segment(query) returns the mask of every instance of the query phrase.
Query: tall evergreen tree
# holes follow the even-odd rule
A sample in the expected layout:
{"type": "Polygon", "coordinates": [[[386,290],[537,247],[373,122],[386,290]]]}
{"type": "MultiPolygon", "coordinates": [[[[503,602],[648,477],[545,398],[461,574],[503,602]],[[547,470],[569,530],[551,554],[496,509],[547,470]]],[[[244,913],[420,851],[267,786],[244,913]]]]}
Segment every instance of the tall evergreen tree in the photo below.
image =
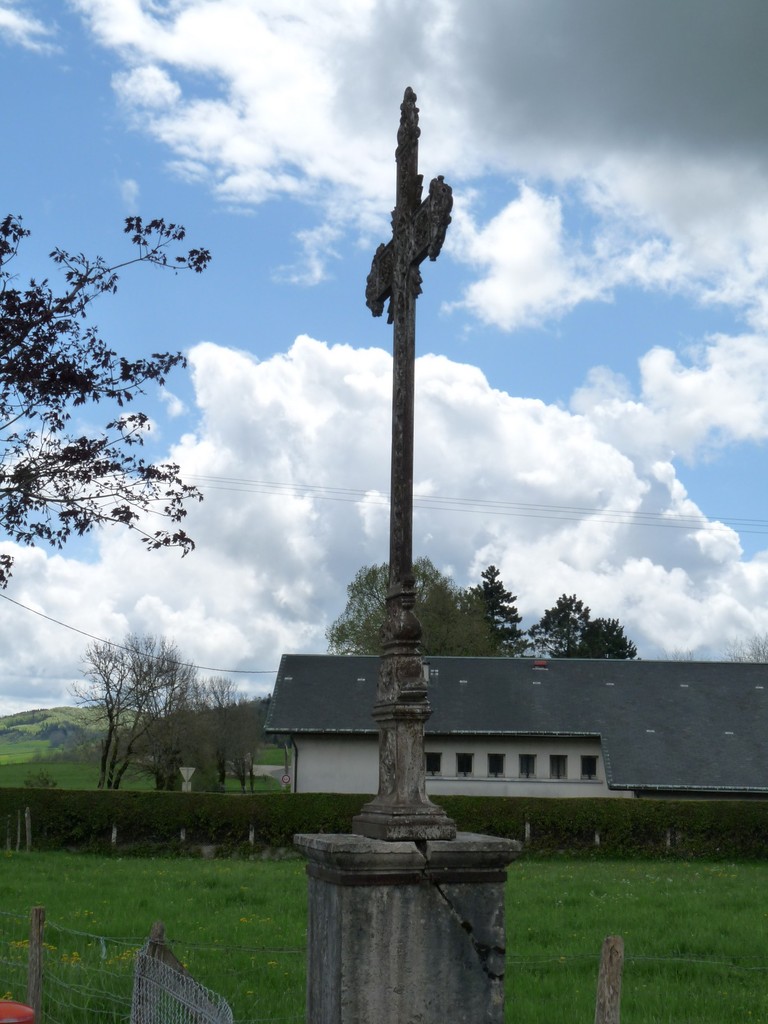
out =
{"type": "Polygon", "coordinates": [[[481,574],[481,584],[469,589],[469,593],[478,597],[482,602],[485,618],[497,646],[497,653],[501,655],[516,656],[523,654],[529,646],[529,641],[525,632],[519,626],[522,619],[516,606],[517,597],[507,590],[495,565],[489,565],[481,574]]]}
{"type": "Polygon", "coordinates": [[[563,594],[552,608],[546,610],[539,621],[529,629],[528,635],[537,654],[547,655],[554,658],[608,658],[630,660],[637,657],[637,649],[634,643],[625,636],[624,629],[618,619],[599,618],[592,620],[589,607],[574,595],[563,594]]]}
{"type": "Polygon", "coordinates": [[[625,636],[623,627],[617,618],[597,618],[589,622],[582,638],[582,650],[579,656],[586,658],[602,658],[628,660],[634,660],[637,656],[637,649],[635,644],[625,636]]]}
{"type": "Polygon", "coordinates": [[[590,609],[575,595],[562,594],[558,599],[555,606],[546,610],[539,621],[529,629],[528,633],[536,653],[558,658],[579,657],[585,632],[590,619],[590,609]]]}

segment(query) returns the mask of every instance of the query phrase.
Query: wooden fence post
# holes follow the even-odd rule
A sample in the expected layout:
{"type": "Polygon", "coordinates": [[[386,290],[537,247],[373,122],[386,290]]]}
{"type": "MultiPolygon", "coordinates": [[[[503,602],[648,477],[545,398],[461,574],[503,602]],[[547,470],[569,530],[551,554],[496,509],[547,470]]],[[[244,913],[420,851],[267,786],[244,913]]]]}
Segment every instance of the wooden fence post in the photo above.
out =
{"type": "Polygon", "coordinates": [[[27,1005],[34,1010],[35,1024],[41,1024],[42,1018],[43,950],[45,915],[45,907],[37,906],[32,908],[30,918],[30,925],[28,959],[27,1005]]]}
{"type": "Polygon", "coordinates": [[[181,975],[188,976],[188,971],[166,943],[165,929],[163,921],[157,921],[152,924],[148,945],[148,955],[160,961],[181,975]]]}
{"type": "Polygon", "coordinates": [[[31,816],[31,812],[29,807],[25,807],[25,828],[26,850],[27,852],[31,852],[32,839],[31,816]]]}
{"type": "Polygon", "coordinates": [[[619,936],[608,936],[604,941],[602,948],[597,988],[597,994],[595,1014],[595,1024],[620,1024],[621,981],[624,956],[624,948],[623,939],[619,936]]]}
{"type": "MultiPolygon", "coordinates": [[[[134,988],[132,1001],[131,1024],[155,1024],[158,1020],[158,1011],[156,985],[151,976],[147,976],[147,971],[142,958],[138,956],[134,973],[134,988]]],[[[186,970],[165,942],[165,929],[162,921],[156,921],[152,926],[146,949],[147,956],[163,963],[180,974],[187,974],[186,970]]]]}

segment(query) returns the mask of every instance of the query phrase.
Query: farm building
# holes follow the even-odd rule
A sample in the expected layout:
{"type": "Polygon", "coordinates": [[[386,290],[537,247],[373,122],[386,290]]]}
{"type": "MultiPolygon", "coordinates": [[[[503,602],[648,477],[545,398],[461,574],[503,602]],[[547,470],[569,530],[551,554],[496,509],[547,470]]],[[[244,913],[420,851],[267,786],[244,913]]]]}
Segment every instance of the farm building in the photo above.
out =
{"type": "MultiPolygon", "coordinates": [[[[425,730],[427,794],[582,797],[768,797],[768,665],[751,663],[664,661],[559,660],[431,657],[425,661],[432,713],[425,730]]],[[[289,735],[294,747],[293,791],[376,793],[378,786],[378,734],[372,715],[380,659],[373,656],[287,655],[282,658],[266,725],[267,733],[289,735]]]]}

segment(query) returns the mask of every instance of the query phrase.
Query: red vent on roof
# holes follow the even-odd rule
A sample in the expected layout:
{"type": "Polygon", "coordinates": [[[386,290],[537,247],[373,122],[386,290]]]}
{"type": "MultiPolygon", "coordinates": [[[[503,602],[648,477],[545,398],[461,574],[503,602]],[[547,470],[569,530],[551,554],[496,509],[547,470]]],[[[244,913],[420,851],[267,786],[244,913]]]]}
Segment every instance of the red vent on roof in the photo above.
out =
{"type": "Polygon", "coordinates": [[[548,661],[543,659],[534,659],[533,666],[534,669],[548,669],[548,661]]]}

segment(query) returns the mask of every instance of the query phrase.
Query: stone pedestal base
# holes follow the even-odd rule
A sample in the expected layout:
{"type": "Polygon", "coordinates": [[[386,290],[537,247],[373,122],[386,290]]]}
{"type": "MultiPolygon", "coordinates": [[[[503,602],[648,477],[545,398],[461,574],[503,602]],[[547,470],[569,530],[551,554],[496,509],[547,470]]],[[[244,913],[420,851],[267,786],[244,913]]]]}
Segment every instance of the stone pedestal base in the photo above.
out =
{"type": "Polygon", "coordinates": [[[460,832],[454,841],[385,842],[356,835],[296,835],[293,842],[307,856],[309,882],[307,1024],[478,1024],[503,1024],[505,947],[504,892],[507,865],[519,856],[521,843],[460,832]]]}

